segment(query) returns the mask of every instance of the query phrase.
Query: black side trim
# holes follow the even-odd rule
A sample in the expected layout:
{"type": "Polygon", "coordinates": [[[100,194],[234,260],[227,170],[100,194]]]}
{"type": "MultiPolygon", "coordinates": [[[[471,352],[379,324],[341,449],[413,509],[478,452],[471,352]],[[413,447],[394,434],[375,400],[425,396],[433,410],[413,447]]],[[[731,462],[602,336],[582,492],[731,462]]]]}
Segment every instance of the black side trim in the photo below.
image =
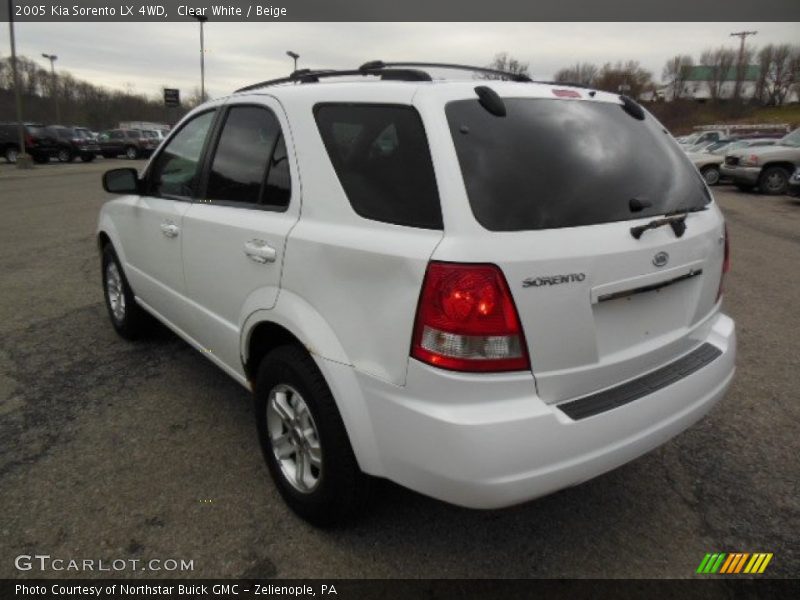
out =
{"type": "Polygon", "coordinates": [[[674,383],[686,377],[710,363],[722,354],[721,350],[709,343],[705,343],[698,348],[682,358],[655,371],[616,387],[585,397],[558,405],[558,408],[573,420],[581,420],[624,405],[645,396],[674,383]]]}

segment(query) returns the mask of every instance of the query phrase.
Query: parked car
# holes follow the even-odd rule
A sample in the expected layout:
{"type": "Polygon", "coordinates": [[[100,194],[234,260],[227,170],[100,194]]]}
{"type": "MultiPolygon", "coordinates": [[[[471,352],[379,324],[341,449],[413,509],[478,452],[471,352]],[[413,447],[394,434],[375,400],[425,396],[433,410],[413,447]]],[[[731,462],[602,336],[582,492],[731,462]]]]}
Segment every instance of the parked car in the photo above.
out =
{"type": "Polygon", "coordinates": [[[720,168],[721,175],[731,178],[738,188],[744,191],[749,191],[757,186],[761,192],[770,195],[779,195],[784,194],[788,191],[790,178],[796,167],[800,165],[800,127],[777,141],[773,146],[740,149],[729,152],[720,168]]]}
{"type": "Polygon", "coordinates": [[[101,153],[105,158],[111,158],[123,155],[130,159],[134,159],[150,156],[158,145],[158,142],[152,138],[147,136],[143,136],[141,131],[137,130],[116,129],[101,133],[98,139],[101,153]]]}
{"type": "Polygon", "coordinates": [[[91,162],[100,151],[99,145],[93,140],[82,130],[56,125],[51,125],[44,129],[45,134],[51,139],[54,147],[54,155],[61,162],[72,162],[77,156],[84,162],[91,162]]]}
{"type": "Polygon", "coordinates": [[[703,144],[709,144],[713,142],[716,142],[727,137],[724,131],[711,130],[711,131],[698,132],[685,137],[679,142],[683,148],[687,148],[694,147],[703,144]]]}
{"type": "Polygon", "coordinates": [[[162,131],[158,130],[141,130],[142,136],[151,140],[155,142],[156,146],[162,142],[166,137],[162,131]]]}
{"type": "Polygon", "coordinates": [[[478,509],[512,505],[585,481],[648,452],[696,422],[723,396],[734,375],[735,323],[721,311],[722,282],[729,267],[728,239],[721,210],[678,146],[653,116],[628,97],[581,88],[524,81],[434,81],[418,63],[412,70],[369,63],[357,71],[379,80],[314,83],[354,72],[313,72],[254,85],[191,110],[138,176],[136,169],[114,169],[104,175],[105,190],[120,195],[102,206],[97,232],[104,294],[111,324],[124,339],[143,335],[150,317],[161,320],[254,395],[256,422],[264,457],[280,494],[297,513],[314,523],[331,523],[359,514],[372,476],[383,477],[435,498],[478,509]]]}
{"type": "Polygon", "coordinates": [[[99,135],[97,132],[93,131],[86,127],[80,126],[72,126],[73,130],[80,132],[88,138],[96,141],[99,135]]]}
{"type": "MultiPolygon", "coordinates": [[[[36,163],[45,163],[49,161],[51,156],[56,150],[53,141],[45,134],[43,125],[36,123],[24,123],[25,152],[31,156],[36,163]]],[[[0,123],[0,152],[7,162],[15,164],[19,153],[19,140],[17,123],[0,123]]]]}
{"type": "Polygon", "coordinates": [[[738,140],[728,140],[724,142],[719,142],[711,144],[704,152],[694,153],[687,153],[691,161],[700,172],[708,185],[717,185],[722,179],[720,171],[720,167],[724,161],[726,153],[736,150],[750,147],[774,145],[777,140],[771,139],[757,139],[738,140]]]}

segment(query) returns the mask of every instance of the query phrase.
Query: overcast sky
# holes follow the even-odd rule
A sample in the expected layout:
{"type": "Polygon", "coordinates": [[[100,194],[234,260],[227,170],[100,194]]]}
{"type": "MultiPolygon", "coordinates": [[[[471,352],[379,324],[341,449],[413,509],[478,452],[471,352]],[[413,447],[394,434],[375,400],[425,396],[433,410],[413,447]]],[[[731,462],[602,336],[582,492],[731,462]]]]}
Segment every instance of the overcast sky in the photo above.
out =
{"type": "MultiPolygon", "coordinates": [[[[636,59],[659,80],[666,59],[677,53],[688,53],[696,59],[704,48],[722,45],[738,48],[738,38],[731,38],[728,33],[745,29],[759,32],[747,41],[759,46],[771,43],[800,43],[800,23],[359,23],[208,23],[205,28],[207,94],[218,97],[249,83],[288,74],[292,63],[285,50],[293,50],[301,55],[299,67],[351,68],[371,59],[452,62],[484,65],[498,52],[504,51],[529,64],[533,78],[548,79],[560,68],[581,61],[600,63],[636,59]]],[[[199,24],[188,20],[184,23],[16,23],[18,53],[48,64],[40,55],[44,52],[58,54],[57,68],[98,85],[121,89],[131,84],[137,93],[158,94],[162,86],[178,87],[185,98],[199,85],[199,24]]],[[[0,57],[10,53],[7,27],[0,28],[0,57]]]]}

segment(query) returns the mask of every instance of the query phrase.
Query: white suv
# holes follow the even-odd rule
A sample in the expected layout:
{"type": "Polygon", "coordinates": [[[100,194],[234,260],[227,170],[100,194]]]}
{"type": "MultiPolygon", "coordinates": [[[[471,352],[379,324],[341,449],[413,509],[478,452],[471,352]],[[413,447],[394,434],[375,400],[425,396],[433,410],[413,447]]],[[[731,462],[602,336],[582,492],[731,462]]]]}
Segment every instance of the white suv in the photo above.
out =
{"type": "Polygon", "coordinates": [[[371,476],[384,477],[428,495],[466,507],[493,508],[526,501],[597,476],[654,449],[698,420],[722,397],[734,376],[735,323],[720,310],[723,277],[728,268],[728,244],[723,218],[703,180],[668,132],[634,101],[618,95],[563,85],[497,80],[432,80],[427,69],[375,62],[353,71],[298,72],[289,78],[255,85],[197,108],[181,120],[139,176],[132,168],[106,172],[104,189],[123,195],[102,206],[98,229],[105,295],[112,324],[124,338],[137,337],[154,315],[254,394],[257,426],[267,465],[282,496],[297,513],[317,524],[333,523],[359,513],[371,476]]]}

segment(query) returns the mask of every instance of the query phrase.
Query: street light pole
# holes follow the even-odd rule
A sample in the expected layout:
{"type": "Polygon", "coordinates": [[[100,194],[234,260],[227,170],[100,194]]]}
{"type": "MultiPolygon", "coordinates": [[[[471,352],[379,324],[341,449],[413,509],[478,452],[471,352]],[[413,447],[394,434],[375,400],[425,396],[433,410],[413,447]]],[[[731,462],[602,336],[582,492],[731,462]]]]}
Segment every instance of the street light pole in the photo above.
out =
{"type": "Polygon", "coordinates": [[[14,84],[16,111],[18,131],[18,138],[19,150],[16,161],[18,169],[26,169],[32,167],[31,157],[26,152],[22,102],[16,52],[12,0],[8,0],[8,11],[12,68],[14,84]]]}
{"type": "Polygon", "coordinates": [[[55,106],[56,122],[60,124],[61,123],[59,105],[58,98],[58,94],[56,82],[56,77],[54,69],[54,62],[58,59],[57,55],[42,53],[42,57],[43,57],[49,60],[51,65],[51,92],[53,96],[55,102],[55,106]]]}
{"type": "Polygon", "coordinates": [[[286,54],[294,60],[294,71],[297,71],[297,62],[299,58],[299,54],[296,53],[292,51],[287,51],[286,54]]]}
{"type": "Polygon", "coordinates": [[[205,91],[205,79],[204,56],[204,23],[208,21],[208,17],[201,15],[194,15],[194,17],[200,24],[200,38],[201,60],[201,102],[205,102],[206,98],[205,91]]]}

